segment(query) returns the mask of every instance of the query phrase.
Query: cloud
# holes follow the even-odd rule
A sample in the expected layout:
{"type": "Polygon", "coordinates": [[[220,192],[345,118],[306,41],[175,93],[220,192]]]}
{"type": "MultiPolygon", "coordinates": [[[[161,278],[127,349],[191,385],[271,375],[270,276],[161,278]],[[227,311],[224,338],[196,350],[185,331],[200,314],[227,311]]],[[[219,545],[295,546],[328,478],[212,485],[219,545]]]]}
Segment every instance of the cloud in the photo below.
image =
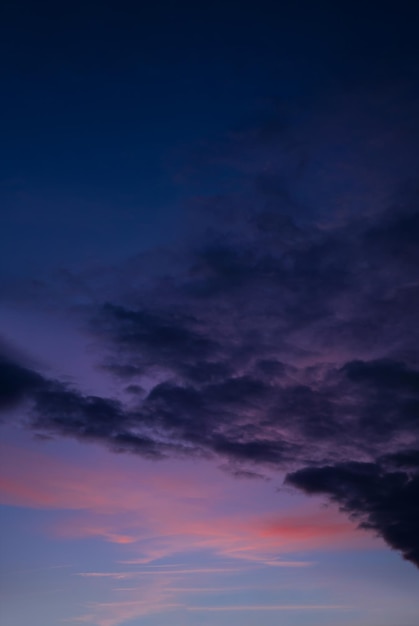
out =
{"type": "MultiPolygon", "coordinates": [[[[277,221],[265,211],[253,211],[240,226],[239,237],[232,233],[213,235],[213,242],[192,251],[185,268],[167,281],[165,295],[146,311],[132,300],[116,309],[106,304],[99,315],[96,331],[108,344],[112,360],[136,369],[132,379],[140,384],[145,373],[155,377],[155,385],[133,411],[139,423],[188,447],[191,453],[212,453],[227,458],[232,466],[248,472],[256,465],[290,470],[289,483],[304,490],[305,483],[291,477],[306,475],[297,472],[317,472],[323,467],[338,468],[342,462],[377,465],[377,460],[393,454],[393,463],[419,445],[419,359],[416,317],[419,312],[419,284],[417,248],[409,243],[419,237],[416,196],[401,206],[391,207],[360,220],[357,216],[326,228],[314,222],[299,224],[289,216],[277,221]],[[163,346],[154,340],[154,332],[165,319],[164,335],[177,338],[163,346]]],[[[390,487],[393,475],[385,470],[375,478],[384,490],[382,503],[392,503],[393,517],[387,526],[375,512],[381,501],[375,501],[368,474],[360,474],[364,485],[365,509],[358,511],[370,520],[365,524],[411,560],[417,563],[415,535],[406,529],[409,519],[419,522],[417,510],[395,499],[390,487]],[[396,525],[405,528],[403,540],[388,528],[396,525]]],[[[322,491],[338,501],[345,511],[357,514],[357,504],[326,488],[322,491]]],[[[405,488],[409,494],[415,483],[410,473],[405,488]]]]}
{"type": "Polygon", "coordinates": [[[31,370],[0,355],[0,410],[7,410],[12,408],[22,402],[44,386],[45,382],[41,375],[36,372],[31,370]]]}
{"type": "Polygon", "coordinates": [[[419,566],[419,550],[417,544],[417,530],[419,519],[419,472],[412,475],[406,472],[385,470],[377,464],[369,463],[349,463],[332,466],[301,469],[287,477],[288,483],[296,486],[310,494],[326,494],[340,505],[341,509],[359,521],[361,527],[373,530],[385,539],[389,545],[401,552],[406,559],[419,566]]]}
{"type": "MultiPolygon", "coordinates": [[[[293,471],[288,483],[310,492],[309,478],[324,467],[340,476],[340,462],[377,465],[378,459],[387,457],[398,463],[419,446],[419,371],[415,353],[416,324],[412,309],[416,310],[415,251],[402,247],[407,223],[412,231],[416,223],[411,212],[397,217],[386,213],[361,226],[353,223],[324,232],[312,226],[305,235],[299,228],[296,239],[281,247],[271,225],[268,243],[265,230],[252,232],[255,239],[251,244],[244,241],[224,243],[210,253],[192,254],[190,262],[155,308],[128,304],[104,305],[96,315],[95,334],[109,349],[107,360],[120,379],[149,390],[128,401],[86,395],[59,381],[50,379],[19,364],[3,360],[0,370],[3,409],[25,400],[31,404],[29,426],[39,434],[103,443],[112,450],[132,452],[151,459],[174,455],[215,456],[226,459],[233,472],[263,473],[265,468],[293,471]]],[[[365,471],[359,475],[364,488],[353,495],[352,464],[339,484],[348,490],[337,491],[326,482],[320,491],[338,501],[345,511],[359,515],[392,546],[417,563],[416,537],[407,525],[417,522],[418,511],[396,495],[400,489],[408,495],[415,487],[414,468],[398,474],[401,484],[393,491],[393,473],[379,473],[373,478],[365,471]],[[394,516],[387,524],[376,510],[385,505],[392,508],[394,516]],[[384,491],[378,501],[372,483],[384,491]]],[[[113,535],[127,541],[128,532],[113,535]]],[[[105,528],[102,536],[113,534],[105,528]]]]}
{"type": "Polygon", "coordinates": [[[302,122],[295,141],[284,148],[283,132],[238,132],[226,157],[227,167],[239,169],[247,181],[243,189],[209,199],[198,209],[203,228],[148,279],[135,278],[139,265],[126,263],[120,270],[122,288],[109,290],[105,300],[88,309],[86,327],[104,356],[100,365],[110,372],[119,386],[118,399],[88,395],[58,380],[53,380],[10,359],[0,362],[0,401],[5,409],[24,400],[30,407],[26,425],[42,436],[64,436],[103,444],[112,450],[157,459],[176,455],[219,459],[237,475],[267,475],[278,470],[289,473],[288,484],[307,492],[324,493],[417,564],[417,540],[410,530],[411,519],[418,526],[418,510],[407,501],[415,492],[418,473],[419,425],[419,246],[418,190],[407,182],[417,164],[417,152],[406,129],[414,130],[405,119],[403,134],[396,133],[401,109],[411,116],[411,106],[394,106],[389,113],[374,117],[382,95],[350,98],[351,106],[335,103],[316,121],[302,122]],[[372,189],[362,166],[371,158],[372,189]],[[395,147],[404,148],[403,157],[393,166],[395,147]],[[349,182],[359,181],[355,196],[349,182]]]}
{"type": "Polygon", "coordinates": [[[297,605],[287,605],[284,604],[280,605],[237,605],[215,606],[206,606],[188,607],[188,611],[200,611],[204,612],[213,611],[219,612],[230,611],[293,611],[337,610],[347,610],[353,608],[342,605],[305,605],[301,604],[297,605]]]}

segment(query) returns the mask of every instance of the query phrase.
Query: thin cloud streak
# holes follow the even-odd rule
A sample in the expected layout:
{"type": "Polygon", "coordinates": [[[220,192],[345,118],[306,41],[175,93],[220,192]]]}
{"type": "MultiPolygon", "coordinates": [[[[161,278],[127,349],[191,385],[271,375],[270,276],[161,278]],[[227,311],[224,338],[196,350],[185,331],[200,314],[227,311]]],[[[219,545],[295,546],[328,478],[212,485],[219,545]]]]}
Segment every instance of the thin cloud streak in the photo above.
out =
{"type": "Polygon", "coordinates": [[[354,608],[346,605],[239,605],[235,606],[212,606],[192,607],[188,607],[188,611],[216,612],[233,611],[295,611],[318,610],[350,610],[354,608]]]}
{"type": "Polygon", "coordinates": [[[181,462],[153,466],[152,473],[144,461],[115,456],[108,460],[105,452],[98,450],[94,460],[87,449],[85,456],[79,455],[78,467],[74,467],[52,453],[51,444],[47,444],[42,453],[4,444],[2,448],[2,460],[8,463],[4,478],[9,481],[7,489],[0,489],[0,501],[21,506],[67,511],[66,515],[46,525],[46,532],[56,538],[73,539],[97,538],[112,544],[129,547],[131,558],[120,558],[121,564],[144,566],[162,558],[181,553],[203,552],[240,563],[240,566],[309,567],[313,561],[306,558],[286,558],[285,554],[322,548],[377,545],[366,534],[362,535],[335,510],[321,510],[294,500],[282,501],[283,513],[273,513],[277,507],[270,497],[268,483],[264,487],[266,498],[261,500],[261,489],[253,482],[249,485],[234,480],[206,463],[194,463],[192,470],[181,462]],[[248,497],[250,488],[260,503],[259,512],[249,511],[242,494],[248,497]],[[235,503],[236,513],[226,513],[224,509],[227,502],[235,503]],[[201,480],[207,482],[206,495],[202,497],[201,480]],[[137,467],[141,468],[139,481],[137,467]]]}
{"type": "MultiPolygon", "coordinates": [[[[81,572],[76,575],[83,577],[101,578],[103,577],[107,578],[122,579],[133,578],[145,576],[160,576],[179,575],[202,574],[212,574],[235,573],[244,571],[252,568],[236,568],[228,567],[224,568],[220,567],[210,568],[192,568],[179,569],[157,570],[147,570],[128,572],[81,572]]],[[[127,563],[132,563],[129,560],[127,563]]]]}

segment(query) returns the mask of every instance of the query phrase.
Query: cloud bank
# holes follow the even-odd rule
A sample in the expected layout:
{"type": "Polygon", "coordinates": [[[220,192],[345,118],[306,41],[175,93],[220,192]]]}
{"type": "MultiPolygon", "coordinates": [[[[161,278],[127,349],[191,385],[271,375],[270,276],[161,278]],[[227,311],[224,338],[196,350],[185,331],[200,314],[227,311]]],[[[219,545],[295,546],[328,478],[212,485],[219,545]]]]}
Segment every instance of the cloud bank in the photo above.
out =
{"type": "MultiPolygon", "coordinates": [[[[289,189],[275,182],[275,167],[261,178],[255,164],[245,165],[253,171],[252,194],[235,193],[211,199],[207,227],[178,255],[176,263],[162,270],[139,289],[110,296],[90,313],[89,331],[106,354],[102,365],[120,382],[121,396],[118,400],[86,395],[57,380],[52,380],[4,356],[0,364],[0,408],[7,409],[28,402],[27,425],[42,436],[66,436],[106,444],[111,450],[132,452],[151,458],[180,455],[222,458],[234,472],[262,473],[277,468],[288,472],[287,483],[309,494],[324,494],[365,527],[374,531],[419,567],[419,546],[415,530],[419,525],[419,246],[418,192],[413,189],[397,195],[398,199],[364,213],[355,210],[339,212],[299,211],[289,189]]],[[[273,152],[271,136],[264,148],[267,153],[273,152]]],[[[300,180],[307,186],[314,174],[300,180]]],[[[130,275],[121,277],[123,284],[130,283],[130,275]]]]}

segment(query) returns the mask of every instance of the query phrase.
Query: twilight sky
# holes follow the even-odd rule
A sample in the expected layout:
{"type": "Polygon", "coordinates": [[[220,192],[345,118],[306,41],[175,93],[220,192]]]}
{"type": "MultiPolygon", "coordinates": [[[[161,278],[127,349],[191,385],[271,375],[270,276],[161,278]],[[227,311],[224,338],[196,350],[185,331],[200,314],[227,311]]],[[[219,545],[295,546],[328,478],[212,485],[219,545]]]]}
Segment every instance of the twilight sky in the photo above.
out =
{"type": "Polygon", "coordinates": [[[419,80],[418,10],[411,1],[394,3],[310,1],[139,2],[102,0],[66,3],[13,0],[1,8],[0,277],[0,453],[1,621],[8,626],[166,626],[415,626],[418,620],[419,538],[419,80]]]}

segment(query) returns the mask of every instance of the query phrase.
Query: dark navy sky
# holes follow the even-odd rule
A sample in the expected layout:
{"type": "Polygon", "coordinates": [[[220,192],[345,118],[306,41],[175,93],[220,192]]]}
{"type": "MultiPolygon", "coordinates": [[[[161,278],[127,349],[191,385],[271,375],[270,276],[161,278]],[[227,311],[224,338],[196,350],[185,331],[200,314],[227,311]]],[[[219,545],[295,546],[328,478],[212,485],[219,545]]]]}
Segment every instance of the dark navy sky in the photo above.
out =
{"type": "Polygon", "coordinates": [[[187,196],[216,188],[218,178],[193,180],[183,174],[190,169],[197,148],[249,124],[272,107],[285,107],[289,115],[306,117],[314,107],[322,107],[329,94],[339,94],[359,85],[384,84],[393,77],[411,76],[417,69],[415,34],[416,10],[401,2],[397,10],[358,3],[312,2],[209,2],[205,3],[171,2],[37,2],[6,2],[2,8],[1,29],[2,89],[1,110],[1,210],[5,218],[1,231],[1,259],[19,273],[29,266],[49,267],[62,263],[77,263],[105,256],[112,259],[164,240],[179,229],[187,196]]]}

